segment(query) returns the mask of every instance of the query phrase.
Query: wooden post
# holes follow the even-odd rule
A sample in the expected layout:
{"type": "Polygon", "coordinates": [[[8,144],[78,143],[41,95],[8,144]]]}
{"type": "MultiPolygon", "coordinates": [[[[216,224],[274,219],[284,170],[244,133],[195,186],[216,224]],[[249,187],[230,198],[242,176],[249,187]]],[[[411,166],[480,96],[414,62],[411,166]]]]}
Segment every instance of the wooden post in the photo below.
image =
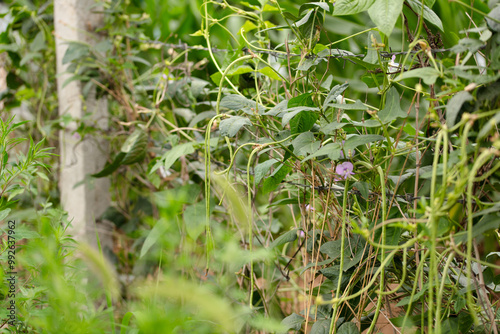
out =
{"type": "Polygon", "coordinates": [[[76,41],[92,44],[97,42],[95,31],[102,23],[102,15],[94,13],[96,9],[94,0],[54,0],[54,16],[56,44],[58,97],[59,103],[59,115],[70,115],[73,121],[60,132],[60,177],[59,184],[62,206],[67,211],[72,222],[69,232],[79,241],[84,241],[96,246],[95,226],[98,228],[100,241],[109,247],[111,236],[109,229],[99,225],[95,222],[104,212],[110,203],[109,178],[92,179],[89,175],[102,169],[105,164],[108,153],[108,145],[101,137],[91,136],[86,136],[82,139],[75,131],[77,127],[77,121],[82,119],[86,113],[91,113],[90,119],[86,120],[88,125],[104,130],[108,129],[108,120],[107,101],[103,99],[95,99],[95,91],[84,98],[82,92],[82,83],[75,80],[63,87],[63,83],[72,75],[65,72],[68,64],[63,64],[62,59],[68,47],[67,42],[76,41]]]}

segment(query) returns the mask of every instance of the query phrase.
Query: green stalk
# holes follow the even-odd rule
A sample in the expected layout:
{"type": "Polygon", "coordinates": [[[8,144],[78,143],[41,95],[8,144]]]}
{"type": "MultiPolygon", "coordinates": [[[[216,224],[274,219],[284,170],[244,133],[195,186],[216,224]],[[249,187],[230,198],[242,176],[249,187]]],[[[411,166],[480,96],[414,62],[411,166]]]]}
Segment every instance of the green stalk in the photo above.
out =
{"type": "Polygon", "coordinates": [[[333,312],[330,325],[329,333],[336,333],[336,323],[337,313],[340,302],[340,294],[341,284],[343,272],[345,253],[345,247],[346,231],[347,219],[346,215],[347,211],[348,180],[346,178],[344,190],[342,207],[341,236],[341,248],[340,261],[339,274],[338,279],[337,288],[335,292],[337,302],[333,304],[333,312]]]}
{"type": "MultiPolygon", "coordinates": [[[[380,284],[379,295],[377,299],[377,303],[375,313],[370,326],[367,333],[371,334],[375,328],[376,323],[379,316],[382,305],[384,288],[385,282],[385,273],[382,269],[380,276],[380,284]]],[[[379,165],[377,168],[380,177],[382,196],[382,221],[386,219],[387,215],[386,201],[385,178],[384,172],[379,165]]],[[[386,239],[386,226],[384,223],[382,227],[381,239],[381,243],[385,245],[386,239]]],[[[382,249],[380,255],[381,259],[382,264],[385,259],[385,251],[382,249]]]]}

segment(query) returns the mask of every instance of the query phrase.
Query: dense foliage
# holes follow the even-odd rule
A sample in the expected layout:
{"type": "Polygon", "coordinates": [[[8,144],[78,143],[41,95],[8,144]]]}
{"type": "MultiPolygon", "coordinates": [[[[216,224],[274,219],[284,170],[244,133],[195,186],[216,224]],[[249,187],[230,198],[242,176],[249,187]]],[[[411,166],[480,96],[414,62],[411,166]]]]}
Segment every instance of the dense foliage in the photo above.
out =
{"type": "MultiPolygon", "coordinates": [[[[16,303],[18,312],[15,326],[2,321],[2,333],[283,333],[369,333],[393,330],[422,333],[496,333],[499,322],[500,258],[500,135],[500,8],[495,1],[397,0],[368,0],[321,2],[256,0],[244,1],[172,1],[135,0],[98,2],[106,20],[96,45],[71,43],[63,61],[71,64],[69,71],[84,84],[84,91],[108,100],[110,129],[104,131],[82,118],[74,135],[107,137],[112,148],[107,167],[88,178],[110,177],[114,203],[101,218],[113,222],[114,249],[106,262],[100,252],[72,240],[65,230],[70,220],[60,207],[57,186],[57,157],[43,147],[58,147],[58,131],[73,119],[57,114],[52,2],[10,1],[0,42],[8,89],[1,93],[3,106],[0,142],[2,199],[0,213],[6,235],[10,219],[17,222],[16,264],[19,275],[16,303]]],[[[2,245],[2,295],[8,296],[8,237],[2,245]]],[[[0,309],[1,319],[9,319],[6,301],[0,309]]]]}

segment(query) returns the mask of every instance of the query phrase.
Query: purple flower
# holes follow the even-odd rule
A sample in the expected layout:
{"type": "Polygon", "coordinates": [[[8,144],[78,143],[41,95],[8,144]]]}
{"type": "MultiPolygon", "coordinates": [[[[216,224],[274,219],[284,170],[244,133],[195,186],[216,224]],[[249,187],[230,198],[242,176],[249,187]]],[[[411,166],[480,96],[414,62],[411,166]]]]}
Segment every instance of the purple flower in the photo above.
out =
{"type": "Polygon", "coordinates": [[[340,181],[341,179],[345,179],[344,180],[348,178],[352,175],[354,175],[353,170],[354,167],[352,163],[348,161],[346,161],[341,164],[337,165],[335,170],[336,174],[340,176],[340,179],[336,178],[335,181],[340,181]]]}
{"type": "Polygon", "coordinates": [[[312,205],[308,204],[307,204],[305,208],[306,211],[311,212],[315,211],[315,209],[312,205]]]}

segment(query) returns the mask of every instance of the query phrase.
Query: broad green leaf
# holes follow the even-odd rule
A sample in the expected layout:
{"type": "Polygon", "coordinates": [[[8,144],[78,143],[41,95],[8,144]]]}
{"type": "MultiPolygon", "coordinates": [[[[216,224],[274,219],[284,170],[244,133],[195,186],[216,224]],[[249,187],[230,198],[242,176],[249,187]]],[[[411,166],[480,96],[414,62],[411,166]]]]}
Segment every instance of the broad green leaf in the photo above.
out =
{"type": "Polygon", "coordinates": [[[319,64],[319,63],[324,60],[320,58],[306,58],[297,68],[298,71],[307,71],[313,66],[315,66],[319,64]]]}
{"type": "MultiPolygon", "coordinates": [[[[195,241],[199,236],[206,228],[206,201],[202,201],[191,205],[187,206],[183,214],[183,220],[185,224],[186,230],[189,236],[195,241]]],[[[213,208],[216,202],[212,201],[210,203],[211,205],[210,212],[213,208]]]]}
{"type": "Polygon", "coordinates": [[[276,116],[281,116],[279,115],[285,113],[288,107],[288,100],[283,100],[271,109],[263,114],[265,115],[276,116]]]}
{"type": "Polygon", "coordinates": [[[294,154],[300,156],[304,156],[315,152],[319,149],[320,143],[318,140],[317,142],[312,132],[308,132],[302,133],[293,140],[292,144],[294,148],[294,154]]]}
{"type": "MultiPolygon", "coordinates": [[[[500,226],[500,218],[498,214],[490,214],[482,217],[479,222],[474,225],[472,231],[472,237],[475,238],[485,234],[487,232],[494,229],[498,229],[500,226]]],[[[455,234],[454,237],[454,241],[457,245],[461,243],[465,243],[467,240],[467,234],[470,233],[466,231],[462,231],[455,234]]]]}
{"type": "Polygon", "coordinates": [[[328,144],[320,148],[319,150],[302,160],[301,163],[303,163],[313,158],[325,155],[327,155],[330,160],[335,161],[339,159],[341,154],[341,149],[339,144],[337,143],[328,143],[328,144]]]}
{"type": "Polygon", "coordinates": [[[297,238],[297,229],[293,229],[291,230],[286,232],[281,235],[271,243],[270,248],[272,249],[279,246],[283,245],[287,243],[295,241],[297,238]]]}
{"type": "Polygon", "coordinates": [[[339,129],[349,124],[347,123],[339,123],[334,121],[320,128],[320,132],[321,132],[328,135],[333,134],[334,131],[339,129]]]}
{"type": "Polygon", "coordinates": [[[496,129],[497,124],[500,123],[500,113],[499,111],[496,115],[487,122],[483,126],[480,131],[478,135],[478,140],[480,140],[484,138],[485,136],[489,134],[491,130],[495,127],[496,129]]]}
{"type": "Polygon", "coordinates": [[[400,300],[396,305],[398,307],[405,306],[409,304],[410,302],[413,303],[417,302],[426,292],[427,288],[427,286],[425,286],[423,290],[417,292],[415,295],[411,296],[407,296],[400,300]]]}
{"type": "Polygon", "coordinates": [[[148,138],[146,132],[141,129],[136,129],[127,139],[121,148],[121,152],[126,154],[120,164],[129,165],[138,162],[142,161],[144,159],[147,152],[148,138]]]}
{"type": "Polygon", "coordinates": [[[299,106],[311,107],[315,107],[314,101],[312,99],[312,93],[305,93],[293,98],[288,101],[288,108],[301,107],[299,106]]]}
{"type": "Polygon", "coordinates": [[[279,200],[275,201],[267,206],[268,207],[276,206],[293,204],[294,205],[298,205],[299,203],[298,198],[286,198],[279,200]]]}
{"type": "MultiPolygon", "coordinates": [[[[281,324],[287,327],[287,331],[288,333],[288,330],[300,330],[303,322],[306,320],[301,316],[295,313],[292,313],[292,314],[288,316],[282,320],[281,324]]],[[[287,333],[286,332],[282,332],[285,333],[287,333]]]]}
{"type": "Polygon", "coordinates": [[[123,159],[126,155],[126,153],[122,152],[120,152],[114,159],[112,163],[111,164],[107,164],[100,172],[93,174],[90,175],[95,178],[99,178],[104,177],[109,175],[118,169],[122,164],[123,159]]]}
{"type": "Polygon", "coordinates": [[[31,51],[36,53],[46,48],[45,36],[43,31],[39,31],[35,37],[33,41],[29,46],[30,50],[31,51]]]}
{"type": "Polygon", "coordinates": [[[208,110],[210,111],[205,111],[198,114],[193,118],[189,124],[189,127],[195,127],[197,124],[198,123],[203,120],[212,118],[213,117],[216,115],[216,112],[212,110],[208,110]]]}
{"type": "Polygon", "coordinates": [[[232,95],[227,95],[223,97],[219,106],[227,108],[231,110],[237,111],[241,110],[246,113],[252,115],[256,112],[260,114],[265,113],[265,108],[261,105],[254,101],[248,99],[240,95],[234,94],[230,94],[232,95]]]}
{"type": "Polygon", "coordinates": [[[251,126],[252,124],[250,120],[248,118],[240,116],[232,116],[230,117],[225,119],[220,122],[219,128],[222,136],[234,137],[241,128],[246,125],[251,126]]]}
{"type": "Polygon", "coordinates": [[[317,320],[313,325],[309,333],[312,334],[328,334],[330,333],[330,329],[331,319],[320,319],[322,320],[317,320]]]}
{"type": "Polygon", "coordinates": [[[151,247],[155,245],[161,237],[163,237],[168,227],[168,222],[163,219],[159,219],[149,233],[145,240],[140,253],[140,258],[141,258],[149,251],[151,247]]]}
{"type": "Polygon", "coordinates": [[[89,46],[86,44],[75,42],[68,42],[68,47],[64,55],[62,60],[62,64],[66,64],[70,62],[81,58],[85,56],[88,56],[90,52],[89,50],[89,46]]]}
{"type": "MultiPolygon", "coordinates": [[[[442,22],[438,15],[431,9],[426,5],[424,3],[423,13],[424,19],[437,27],[443,32],[444,32],[444,30],[442,22]]],[[[408,3],[413,10],[420,15],[421,12],[422,14],[422,5],[421,1],[417,0],[408,0],[408,3]]]]}
{"type": "Polygon", "coordinates": [[[248,20],[246,20],[242,27],[241,26],[240,32],[249,32],[258,28],[254,23],[248,20]]]}
{"type": "Polygon", "coordinates": [[[294,107],[287,109],[287,112],[283,114],[282,125],[284,128],[290,121],[290,120],[303,111],[316,111],[319,109],[312,107],[308,107],[301,106],[297,107],[294,107]]]}
{"type": "Polygon", "coordinates": [[[368,13],[373,22],[376,24],[377,28],[387,36],[390,36],[403,7],[404,0],[376,0],[373,4],[368,10],[368,13]]]}
{"type": "Polygon", "coordinates": [[[419,68],[408,71],[403,73],[396,78],[395,81],[399,81],[410,78],[418,78],[422,79],[425,84],[430,85],[434,84],[436,82],[437,78],[441,76],[441,73],[434,68],[432,67],[425,67],[423,68],[419,68]]]}
{"type": "Polygon", "coordinates": [[[350,150],[352,150],[361,145],[385,139],[383,136],[370,134],[368,135],[355,135],[347,139],[344,144],[344,151],[346,152],[350,150]]]}
{"type": "Polygon", "coordinates": [[[367,106],[363,104],[360,100],[356,100],[355,103],[348,103],[350,104],[344,103],[341,104],[337,103],[331,103],[327,105],[327,107],[336,108],[347,110],[367,110],[368,108],[367,106]]]}
{"type": "Polygon", "coordinates": [[[491,30],[496,32],[500,32],[500,23],[496,22],[498,21],[500,21],[500,6],[497,5],[497,6],[492,9],[488,14],[489,17],[486,17],[486,21],[488,25],[491,30]],[[495,22],[493,19],[498,20],[496,21],[495,22]]]}
{"type": "Polygon", "coordinates": [[[397,118],[407,118],[407,113],[402,110],[400,106],[400,98],[396,88],[392,86],[387,93],[386,98],[386,103],[383,110],[379,111],[377,115],[378,115],[379,119],[384,123],[388,123],[393,121],[397,118]]]}
{"type": "Polygon", "coordinates": [[[308,9],[318,7],[326,11],[326,12],[330,12],[330,8],[328,3],[322,2],[310,2],[300,6],[299,13],[299,15],[304,11],[308,9]]]}
{"type": "Polygon", "coordinates": [[[345,83],[341,85],[337,85],[332,88],[325,99],[324,104],[325,105],[327,105],[334,100],[339,96],[346,90],[349,85],[348,83],[345,83]]]}
{"type": "Polygon", "coordinates": [[[284,163],[282,163],[271,175],[270,177],[265,179],[262,188],[263,193],[266,194],[270,192],[275,190],[281,183],[292,169],[288,164],[284,163]]]}
{"type": "Polygon", "coordinates": [[[164,166],[165,170],[167,170],[182,156],[193,153],[194,151],[194,146],[193,148],[194,143],[185,143],[183,144],[174,146],[174,147],[163,155],[162,159],[164,159],[164,166]]]}
{"type": "Polygon", "coordinates": [[[360,333],[358,328],[355,324],[351,322],[348,322],[343,324],[338,328],[337,334],[358,334],[360,333]]]}
{"type": "Polygon", "coordinates": [[[7,208],[1,211],[0,212],[0,221],[4,220],[9,214],[11,210],[10,208],[7,208]]]}
{"type": "Polygon", "coordinates": [[[368,10],[373,4],[376,0],[339,0],[334,2],[334,10],[333,15],[350,15],[359,13],[368,10]]]}
{"type": "Polygon", "coordinates": [[[352,125],[358,127],[368,128],[375,127],[379,127],[381,126],[381,122],[379,120],[373,119],[369,119],[361,122],[354,121],[350,121],[352,122],[347,124],[350,125],[352,125]]]}
{"type": "Polygon", "coordinates": [[[277,74],[277,72],[270,67],[268,66],[265,67],[258,70],[258,72],[259,72],[273,80],[282,81],[282,77],[281,76],[277,74]]]}
{"type": "Polygon", "coordinates": [[[293,26],[298,27],[300,27],[308,22],[312,13],[313,13],[313,9],[309,9],[307,13],[298,21],[293,24],[293,26]]]}
{"type": "Polygon", "coordinates": [[[309,112],[311,111],[304,110],[299,113],[294,117],[290,120],[290,126],[291,132],[292,134],[301,133],[307,131],[308,131],[312,128],[319,116],[317,113],[309,112]]]}
{"type": "Polygon", "coordinates": [[[257,165],[254,170],[254,183],[258,185],[263,178],[268,172],[272,166],[278,162],[278,160],[274,159],[269,159],[257,165]]]}
{"type": "MultiPolygon", "coordinates": [[[[327,255],[332,259],[336,259],[340,257],[341,253],[341,240],[339,239],[340,240],[329,241],[322,244],[320,248],[320,252],[327,255]]],[[[349,242],[353,240],[354,239],[349,239],[351,240],[346,242],[349,242]]]]}
{"type": "Polygon", "coordinates": [[[464,103],[471,101],[475,98],[467,91],[460,91],[451,98],[448,102],[446,106],[446,123],[449,128],[453,127],[457,122],[457,117],[464,103]]]}

